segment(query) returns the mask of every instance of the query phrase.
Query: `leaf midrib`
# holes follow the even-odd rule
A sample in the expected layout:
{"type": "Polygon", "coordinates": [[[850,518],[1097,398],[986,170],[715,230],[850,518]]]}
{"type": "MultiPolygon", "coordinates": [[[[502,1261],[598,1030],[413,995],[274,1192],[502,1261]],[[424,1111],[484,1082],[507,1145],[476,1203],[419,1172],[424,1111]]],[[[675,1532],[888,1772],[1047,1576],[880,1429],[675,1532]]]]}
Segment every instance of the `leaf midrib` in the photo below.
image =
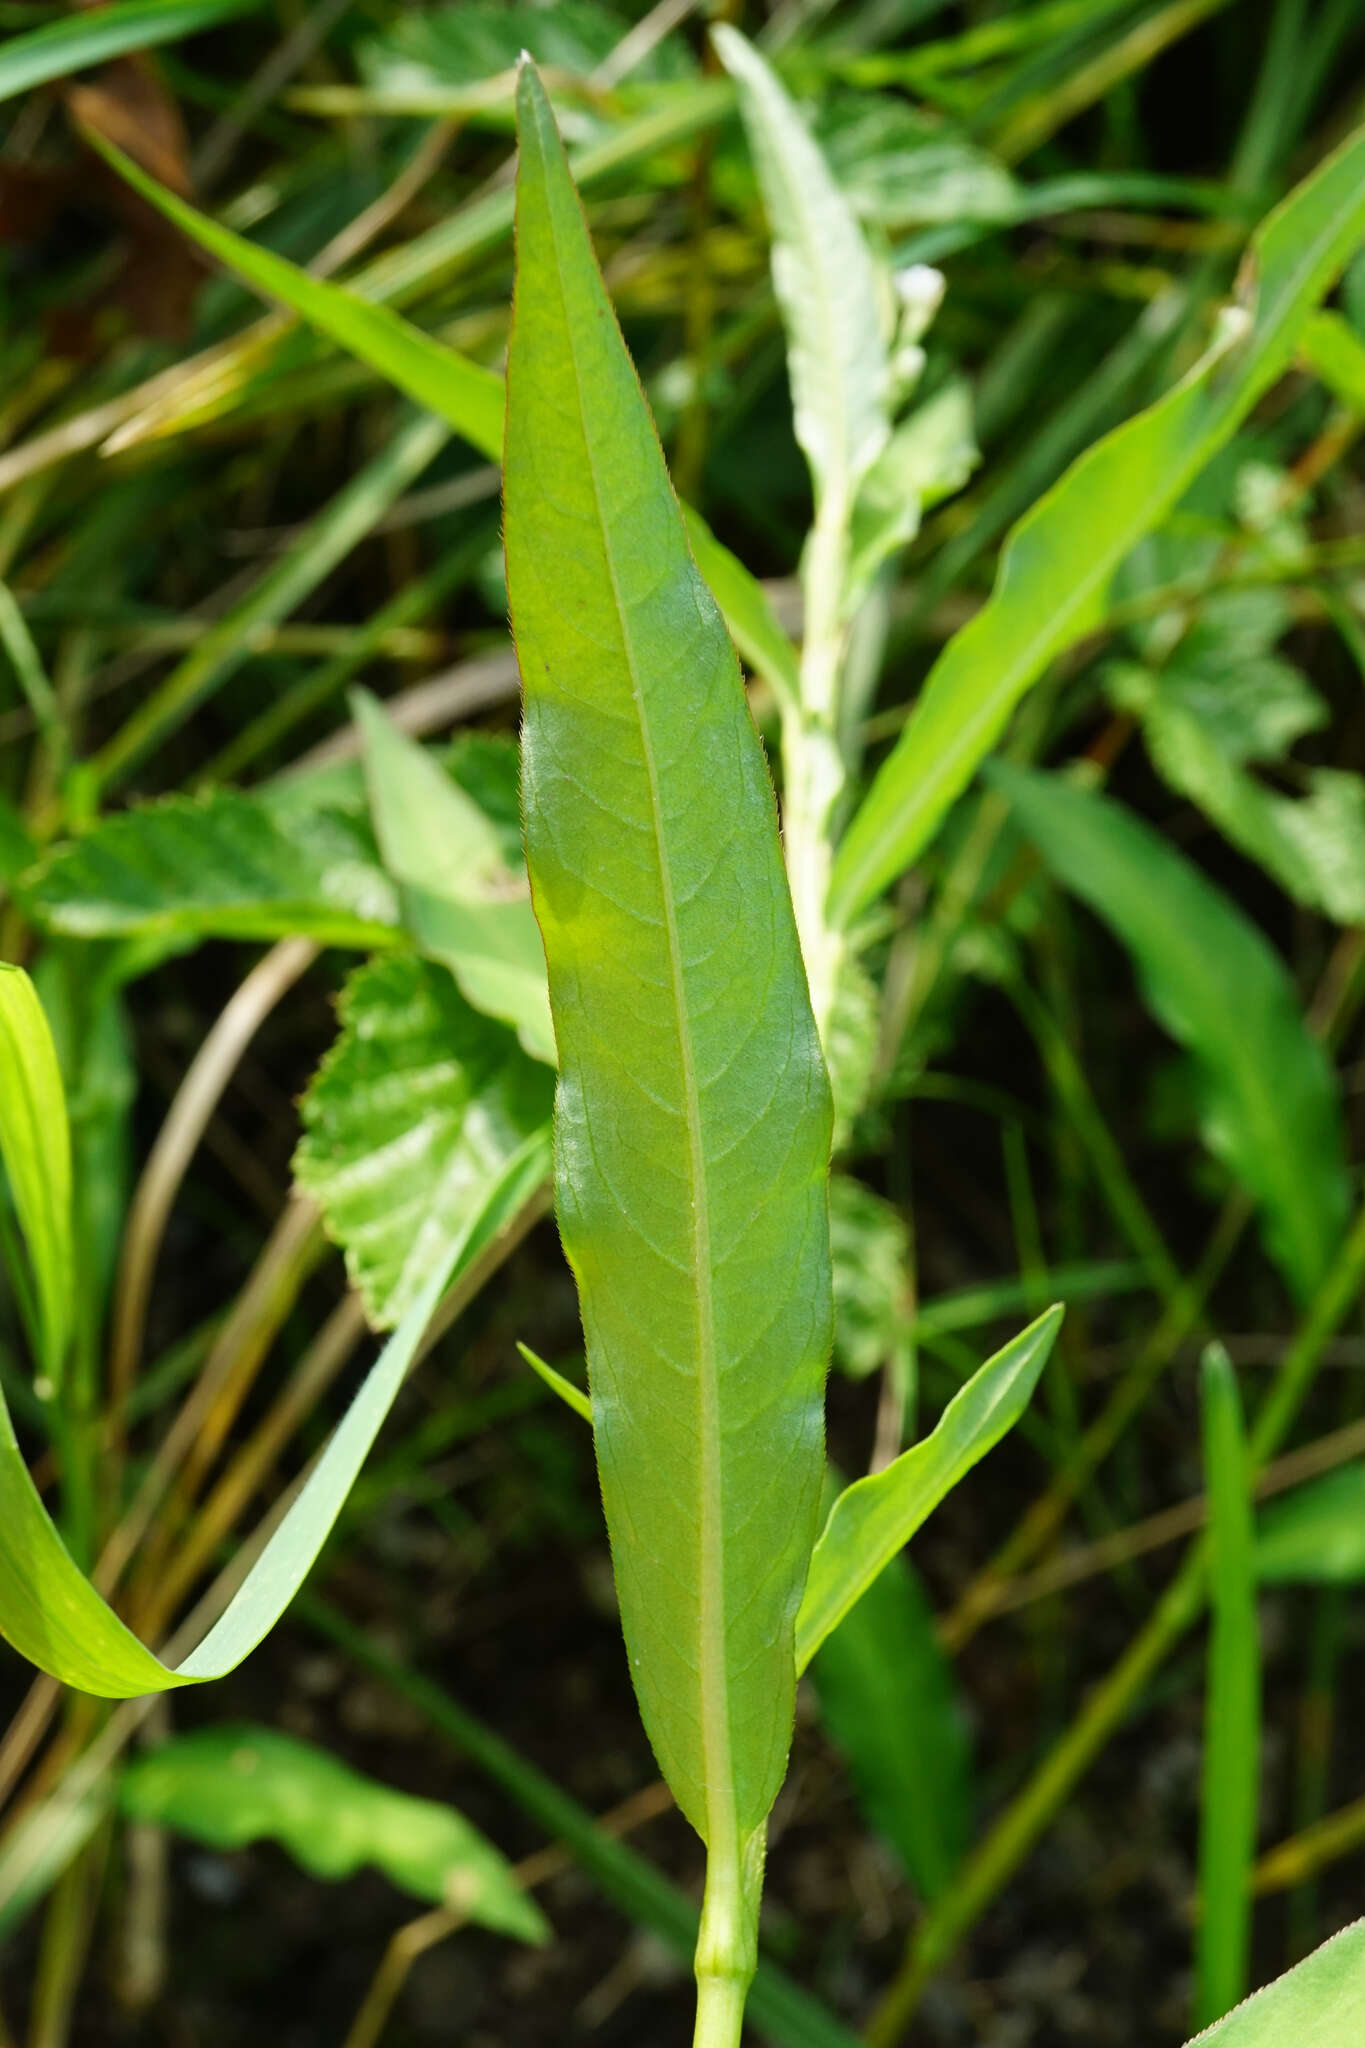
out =
{"type": "Polygon", "coordinates": [[[728,1839],[737,1848],[738,1822],[734,1792],[729,1721],[723,1681],[725,1624],[724,1561],[717,1368],[707,1181],[698,1084],[691,1042],[675,900],[665,847],[658,774],[635,652],[619,586],[593,444],[588,431],[575,327],[569,315],[557,228],[549,208],[555,275],[572,369],[575,402],[624,661],[629,674],[649,792],[652,825],[657,852],[683,1090],[693,1222],[694,1293],[697,1302],[700,1475],[698,1510],[699,1583],[698,1671],[701,1699],[701,1725],[708,1846],[717,1849],[728,1839]]]}

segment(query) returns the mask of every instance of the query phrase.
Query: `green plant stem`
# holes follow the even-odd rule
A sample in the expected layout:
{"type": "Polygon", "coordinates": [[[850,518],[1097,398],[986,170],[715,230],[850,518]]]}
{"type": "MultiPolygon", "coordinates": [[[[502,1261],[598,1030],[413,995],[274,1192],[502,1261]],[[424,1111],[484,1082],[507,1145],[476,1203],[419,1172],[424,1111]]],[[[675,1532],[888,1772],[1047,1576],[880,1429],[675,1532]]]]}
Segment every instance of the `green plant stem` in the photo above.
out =
{"type": "Polygon", "coordinates": [[[827,919],[835,815],[847,777],[838,739],[838,691],[845,639],[842,611],[850,511],[841,492],[827,492],[821,500],[802,566],[805,601],[805,623],[801,661],[801,697],[798,709],[784,717],[782,744],[784,779],[783,822],[787,869],[814,1015],[822,1043],[826,1043],[843,941],[827,919]]]}
{"type": "MultiPolygon", "coordinates": [[[[1200,1538],[1187,1553],[1183,1564],[1143,1629],[1085,1703],[1081,1713],[968,1860],[954,1884],[924,1918],[864,2037],[870,2048],[896,2048],[928,1982],[1012,1875],[1171,1649],[1199,1615],[1206,1597],[1207,1542],[1200,1538]]],[[[1249,1442],[1252,1479],[1282,1444],[1311,1385],[1325,1347],[1365,1283],[1365,1210],[1362,1206],[1287,1355],[1274,1388],[1263,1403],[1249,1442]]]]}
{"type": "Polygon", "coordinates": [[[757,1919],[762,1880],[764,1834],[762,1830],[747,1850],[734,1843],[709,1853],[704,1901],[695,1957],[698,1996],[694,2048],[739,2048],[746,2000],[757,1967],[757,1919]]]}

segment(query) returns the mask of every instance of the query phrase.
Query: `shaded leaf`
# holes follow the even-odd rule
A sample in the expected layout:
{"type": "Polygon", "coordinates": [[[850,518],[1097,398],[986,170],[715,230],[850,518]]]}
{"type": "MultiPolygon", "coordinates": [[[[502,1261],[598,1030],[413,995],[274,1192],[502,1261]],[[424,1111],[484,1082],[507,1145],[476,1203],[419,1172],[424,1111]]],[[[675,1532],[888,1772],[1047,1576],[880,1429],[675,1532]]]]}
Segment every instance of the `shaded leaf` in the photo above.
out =
{"type": "Polygon", "coordinates": [[[1365,1579],[1365,1462],[1358,1461],[1306,1483],[1268,1504],[1259,1512],[1256,1543],[1256,1572],[1262,1583],[1349,1584],[1365,1579]]]}
{"type": "Polygon", "coordinates": [[[830,1182],[830,1225],[834,1308],[834,1359],[844,1372],[857,1379],[879,1370],[909,1327],[909,1232],[904,1219],[894,1206],[851,1177],[835,1173],[830,1182]]]}
{"type": "Polygon", "coordinates": [[[991,781],[1010,802],[1016,821],[1057,878],[1108,923],[1134,958],[1148,1003],[1164,1028],[1197,1060],[1202,1079],[1201,1127],[1204,1141],[1258,1204],[1268,1249],[1296,1296],[1308,1300],[1324,1274],[1342,1233],[1350,1202],[1336,1083],[1323,1050],[1307,1030],[1283,963],[1241,911],[1164,839],[1117,803],[1048,775],[995,761],[991,781]]]}
{"type": "Polygon", "coordinates": [[[1017,216],[1022,190],[1006,168],[954,126],[895,95],[846,93],[835,96],[817,119],[817,134],[836,178],[862,218],[893,229],[930,222],[1007,221],[1017,216]]]}
{"type": "Polygon", "coordinates": [[[444,967],[401,954],[376,961],[354,972],[340,999],[341,1031],[300,1103],[304,1134],[293,1160],[297,1181],[318,1203],[374,1326],[385,1329],[397,1323],[479,1213],[491,1186],[520,1148],[543,1132],[547,1177],[553,1081],[544,1067],[528,1058],[509,1029],[469,1007],[444,967]]]}
{"type": "Polygon", "coordinates": [[[10,38],[0,52],[0,101],[129,52],[180,39],[255,9],[262,0],[115,0],[115,4],[92,9],[87,8],[10,38]]]}
{"type": "Polygon", "coordinates": [[[72,1232],[71,1148],[65,1093],[52,1036],[34,985],[21,969],[0,962],[0,1156],[29,1261],[34,1309],[34,1342],[40,1368],[50,1391],[59,1384],[73,1328],[75,1274],[72,1232]]]}
{"type": "Polygon", "coordinates": [[[918,533],[922,512],[963,486],[980,459],[973,432],[970,389],[963,381],[952,381],[898,425],[861,485],[853,514],[845,605],[850,612],[862,602],[875,575],[888,559],[918,533]]]}
{"type": "Polygon", "coordinates": [[[323,1749],[264,1726],[228,1723],[170,1740],[127,1764],[119,1785],[119,1804],[126,1817],[163,1826],[219,1850],[235,1849],[265,1838],[277,1840],[313,1875],[333,1882],[371,1864],[410,1896],[456,1910],[478,1924],[532,1943],[548,1940],[550,1929],[538,1907],[518,1884],[506,1859],[452,1806],[398,1792],[348,1767],[323,1749]]]}

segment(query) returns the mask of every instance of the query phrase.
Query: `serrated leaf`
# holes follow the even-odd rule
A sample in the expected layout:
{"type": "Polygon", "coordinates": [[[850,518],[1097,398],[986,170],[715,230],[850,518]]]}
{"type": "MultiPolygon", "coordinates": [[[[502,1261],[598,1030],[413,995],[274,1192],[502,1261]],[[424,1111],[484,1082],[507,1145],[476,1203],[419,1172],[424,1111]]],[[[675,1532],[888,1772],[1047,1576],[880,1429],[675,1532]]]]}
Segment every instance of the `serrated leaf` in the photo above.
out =
{"type": "Polygon", "coordinates": [[[1196,2038],[1200,2048],[1287,2048],[1356,2048],[1360,2035],[1361,2012],[1365,2007],[1365,1923],[1364,1919],[1343,1930],[1296,1967],[1254,1995],[1196,2038]]]}
{"type": "Polygon", "coordinates": [[[1164,839],[1118,804],[1050,775],[992,762],[990,780],[1011,803],[1015,819],[1056,877],[1108,923],[1134,958],[1149,1005],[1164,1028],[1196,1058],[1203,1078],[1202,1130],[1205,1142],[1259,1206],[1267,1248],[1296,1296],[1307,1301],[1326,1272],[1351,1206],[1336,1084],[1321,1047],[1308,1033],[1283,963],[1241,911],[1164,839]]]}
{"type": "MultiPolygon", "coordinates": [[[[350,1277],[377,1329],[395,1325],[478,1213],[495,1178],[519,1150],[542,1133],[547,1177],[553,1082],[545,1067],[527,1057],[510,1030],[470,1007],[444,967],[405,954],[372,962],[353,973],[340,999],[340,1034],[300,1103],[304,1134],[293,1160],[297,1182],[320,1204],[329,1233],[343,1248],[350,1277]]],[[[480,1247],[471,1239],[467,1257],[480,1247]]]]}
{"type": "Polygon", "coordinates": [[[1014,527],[1004,547],[992,596],[937,660],[897,744],[877,775],[838,852],[831,891],[832,915],[847,925],[920,854],[1003,731],[1013,708],[1053,658],[1101,618],[1110,581],[1129,550],[1175,506],[1198,474],[1292,360],[1304,325],[1365,234],[1365,134],[1362,128],[1347,140],[1273,211],[1252,239],[1245,271],[1248,307],[1223,323],[1203,360],[1173,390],[1089,449],[1014,527]]]}
{"type": "Polygon", "coordinates": [[[49,931],[81,939],[138,937],[186,941],[209,937],[269,940],[298,933],[328,944],[365,949],[396,943],[400,915],[395,889],[378,863],[373,841],[365,824],[340,812],[318,809],[276,818],[262,798],[223,789],[198,798],[172,797],[109,816],[51,853],[24,877],[16,892],[28,915],[49,931]]]}
{"type": "Polygon", "coordinates": [[[0,962],[0,1157],[30,1265],[37,1359],[50,1391],[59,1384],[73,1328],[75,1277],[73,1246],[71,1147],[65,1094],[53,1039],[34,985],[22,969],[0,962]]]}
{"type": "Polygon", "coordinates": [[[786,331],[795,434],[812,470],[817,496],[850,507],[858,485],[883,449],[889,434],[890,372],[883,337],[883,311],[872,261],[854,213],[800,114],[764,59],[739,31],[721,22],[711,30],[715,49],[739,87],[740,103],[771,230],[773,283],[786,331]]]}
{"type": "Polygon", "coordinates": [[[455,1909],[478,1924],[535,1944],[549,1939],[550,1928],[536,1905],[518,1884],[507,1861],[479,1831],[450,1805],[399,1792],[350,1768],[324,1749],[264,1726],[228,1722],[168,1741],[133,1760],[123,1771],[117,1796],[125,1817],[161,1826],[219,1850],[236,1849],[262,1839],[278,1840],[305,1870],[333,1882],[371,1864],[410,1896],[455,1909]]]}
{"type": "Polygon", "coordinates": [[[846,1486],[831,1508],[814,1554],[797,1625],[796,1654],[798,1671],[804,1670],[820,1647],[950,1490],[1013,1426],[1024,1411],[1054,1343],[1064,1312],[1054,1305],[980,1368],[949,1404],[934,1431],[879,1472],[846,1486]]]}
{"type": "Polygon", "coordinates": [[[362,738],[374,828],[386,867],[400,888],[404,922],[423,953],[447,966],[474,1008],[512,1025],[528,1053],[552,1066],[556,1059],[542,944],[532,909],[523,861],[508,865],[496,825],[429,753],[399,731],[367,693],[356,692],[352,704],[362,738]]]}
{"type": "Polygon", "coordinates": [[[882,1572],[821,1646],[810,1667],[824,1726],[845,1756],[867,1822],[892,1845],[922,1899],[933,1900],[945,1891],[969,1844],[972,1807],[970,1748],[966,1721],[949,1664],[937,1640],[933,1612],[908,1558],[897,1556],[882,1572]]]}
{"type": "Polygon", "coordinates": [[[650,1739],[682,1809],[708,1842],[712,1862],[742,1883],[785,1768],[793,1715],[792,1630],[821,1487],[821,1391],[830,1317],[825,1192],[831,1114],[782,866],[771,787],[722,622],[692,562],[655,433],[599,275],[547,102],[529,64],[519,82],[518,253],[505,468],[507,584],[525,692],[524,789],[529,872],[546,949],[560,1058],[556,1153],[560,1230],[579,1285],[588,1350],[596,1444],[631,1669],[650,1739]]]}

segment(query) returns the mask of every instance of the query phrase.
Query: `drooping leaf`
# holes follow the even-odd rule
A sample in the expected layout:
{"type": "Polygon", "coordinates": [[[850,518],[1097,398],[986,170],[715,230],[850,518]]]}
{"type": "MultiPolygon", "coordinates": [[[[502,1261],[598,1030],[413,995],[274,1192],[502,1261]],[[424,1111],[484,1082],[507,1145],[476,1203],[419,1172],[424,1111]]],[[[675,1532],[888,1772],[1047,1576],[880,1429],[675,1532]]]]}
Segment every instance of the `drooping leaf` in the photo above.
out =
{"type": "Polygon", "coordinates": [[[933,1612],[908,1558],[899,1555],[888,1564],[822,1645],[810,1666],[824,1726],[845,1755],[867,1822],[891,1844],[922,1899],[936,1899],[947,1887],[969,1844],[973,1800],[968,1730],[951,1668],[937,1640],[933,1612]]]}
{"type": "Polygon", "coordinates": [[[993,784],[1010,802],[1016,820],[1057,878],[1108,923],[1134,958],[1149,1005],[1162,1025],[1196,1060],[1203,1080],[1202,1129],[1205,1142],[1258,1204],[1268,1249],[1296,1295],[1307,1300],[1326,1270],[1344,1227],[1350,1199],[1336,1086],[1325,1055],[1306,1028],[1284,965],[1246,917],[1174,847],[1116,802],[1049,776],[996,761],[989,770],[993,784]]]}
{"type": "Polygon", "coordinates": [[[1321,380],[1340,402],[1353,411],[1365,413],[1365,343],[1344,315],[1328,310],[1317,313],[1306,325],[1299,346],[1300,359],[1321,380]]]}
{"type": "Polygon", "coordinates": [[[298,933],[328,944],[364,948],[391,945],[398,939],[399,910],[395,889],[378,862],[372,837],[363,822],[341,811],[312,806],[275,813],[267,799],[224,789],[197,798],[171,797],[111,815],[74,840],[59,846],[25,876],[17,892],[28,915],[56,934],[84,939],[130,937],[188,941],[209,937],[267,940],[298,933]]]}
{"type": "Polygon", "coordinates": [[[1365,1461],[1358,1461],[1305,1483],[1266,1505],[1259,1514],[1256,1541],[1256,1572],[1261,1583],[1352,1584],[1365,1580],[1365,1461]]]}
{"type": "Polygon", "coordinates": [[[578,1281],[587,1339],[596,1443],[628,1651],[646,1728],[679,1804],[729,1870],[760,1836],[785,1766],[793,1716],[792,1630],[822,1482],[820,1396],[830,1319],[825,1192],[831,1114],[782,868],[771,788],[722,623],[693,564],[657,440],[598,272],[547,102],[529,63],[519,79],[518,247],[505,474],[508,591],[525,691],[524,786],[529,870],[547,955],[560,1058],[556,1158],[560,1229],[578,1281]]]}
{"type": "MultiPolygon", "coordinates": [[[[223,1676],[249,1656],[283,1613],[314,1563],[413,1361],[419,1342],[464,1247],[457,1242],[433,1272],[370,1371],[317,1463],[222,1616],[195,1650],[172,1670],[149,1651],[110,1608],[72,1560],[25,1466],[8,1411],[0,1395],[0,1633],[32,1663],[67,1685],[107,1698],[135,1697],[223,1676]]],[[[544,1179],[544,1146],[536,1139],[509,1163],[466,1233],[492,1232],[516,1213],[544,1179]]]]}
{"type": "Polygon", "coordinates": [[[367,693],[356,692],[352,707],[361,732],[374,827],[387,870],[399,885],[405,924],[424,953],[445,963],[471,1005],[512,1025],[531,1056],[553,1065],[555,1052],[543,953],[523,864],[508,865],[495,824],[424,749],[402,734],[367,693]]]}
{"type": "Polygon", "coordinates": [[[262,0],[118,0],[97,10],[84,10],[11,37],[0,52],[0,100],[11,98],[45,83],[84,70],[131,51],[146,49],[195,34],[259,7],[262,0]]]}
{"type": "Polygon", "coordinates": [[[369,963],[352,974],[340,1001],[341,1031],[301,1101],[304,1135],[293,1158],[297,1182],[320,1204],[329,1234],[342,1246],[351,1280],[376,1328],[392,1328],[477,1215],[493,1182],[520,1148],[542,1132],[547,1177],[553,1081],[543,1066],[527,1057],[510,1030],[470,1007],[444,967],[404,954],[369,963]]]}
{"type": "Polygon", "coordinates": [[[1209,1521],[1211,1627],[1204,1729],[1204,1758],[1200,1824],[1200,1912],[1197,1945],[1196,2018],[1205,2025],[1222,2016],[1245,1995],[1250,1951],[1251,1887],[1260,1786],[1260,1651],[1257,1612],[1250,1472],[1236,1376],[1225,1349],[1213,1344],[1202,1362],[1201,1392],[1209,1521]]]}
{"type": "Polygon", "coordinates": [[[1293,1969],[1257,1993],[1196,2038],[1200,2048],[1287,2048],[1356,2048],[1365,2000],[1365,1919],[1348,1926],[1293,1969]]]}
{"type": "Polygon", "coordinates": [[[73,1328],[75,1277],[72,1226],[71,1148],[66,1099],[53,1039],[34,985],[21,969],[0,962],[0,1157],[28,1257],[39,1368],[51,1391],[59,1384],[73,1328]]]}
{"type": "Polygon", "coordinates": [[[1222,324],[1202,362],[1172,391],[1086,451],[1014,528],[1003,550],[993,596],[939,657],[896,747],[882,765],[838,852],[831,894],[833,914],[849,922],[918,856],[1003,730],[1016,703],[1055,655],[1089,630],[1103,614],[1109,582],[1128,551],[1171,510],[1200,471],[1291,361],[1305,323],[1365,234],[1365,129],[1351,137],[1274,210],[1253,238],[1246,268],[1248,309],[1222,324]]]}
{"type": "Polygon", "coordinates": [[[853,212],[795,106],[762,56],[738,31],[721,22],[711,32],[716,51],[739,87],[740,103],[771,230],[773,280],[786,331],[795,435],[811,467],[817,497],[850,508],[858,486],[886,444],[889,431],[890,371],[883,336],[884,312],[870,255],[853,212]]]}
{"type": "Polygon", "coordinates": [[[1064,1310],[1054,1305],[984,1365],[949,1403],[934,1431],[883,1470],[848,1485],[833,1504],[817,1544],[797,1624],[796,1651],[798,1671],[804,1670],[826,1639],[952,1488],[1013,1426],[1025,1410],[1059,1330],[1064,1310]]]}
{"type": "Polygon", "coordinates": [[[125,1767],[119,1785],[119,1808],[131,1819],[153,1823],[222,1851],[265,1839],[277,1839],[308,1872],[330,1882],[371,1864],[411,1896],[459,1911],[476,1923],[532,1943],[548,1940],[550,1929],[538,1907],[517,1883],[505,1858],[452,1806],[400,1792],[355,1771],[323,1749],[265,1726],[227,1722],[177,1738],[144,1753],[125,1767]]]}

